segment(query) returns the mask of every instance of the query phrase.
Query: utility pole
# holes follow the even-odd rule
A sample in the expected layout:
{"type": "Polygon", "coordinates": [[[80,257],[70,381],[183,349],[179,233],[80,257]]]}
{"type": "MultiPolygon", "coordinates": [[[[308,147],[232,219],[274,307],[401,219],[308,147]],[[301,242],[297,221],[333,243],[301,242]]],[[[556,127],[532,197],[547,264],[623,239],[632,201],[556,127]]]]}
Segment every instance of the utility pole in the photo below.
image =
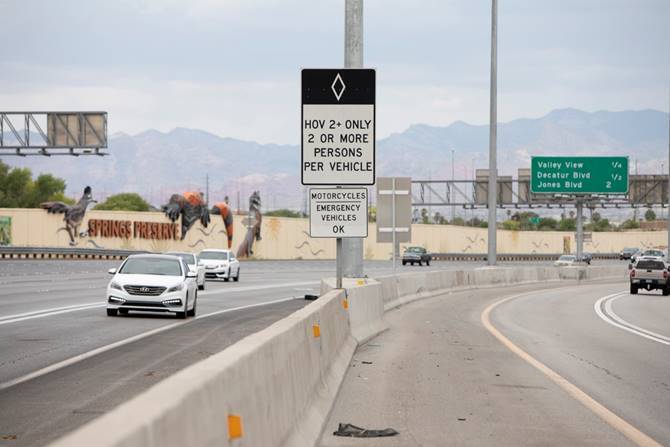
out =
{"type": "Polygon", "coordinates": [[[489,148],[489,167],[488,190],[488,252],[487,261],[489,266],[496,266],[497,258],[497,236],[496,232],[497,190],[497,0],[492,0],[491,46],[490,100],[490,125],[489,148]]]}
{"type": "MultiPolygon", "coordinates": [[[[668,130],[668,150],[669,160],[668,164],[669,174],[668,180],[670,183],[670,89],[669,90],[669,108],[668,113],[669,111],[668,130]]],[[[669,203],[668,226],[668,254],[670,257],[670,201],[669,203]]],[[[668,194],[670,199],[670,184],[669,182],[668,194]]],[[[670,83],[669,86],[670,87],[670,83]]]]}
{"type": "MultiPolygon", "coordinates": [[[[451,175],[451,179],[452,181],[450,191],[450,196],[449,198],[453,204],[454,202],[454,194],[453,194],[455,175],[455,170],[454,166],[455,152],[453,148],[451,151],[452,158],[451,156],[451,166],[452,170],[451,175]]],[[[455,205],[452,205],[452,214],[451,218],[452,222],[452,224],[455,218],[455,205]]]]}
{"type": "MultiPolygon", "coordinates": [[[[345,47],[344,62],[345,68],[363,68],[363,0],[345,0],[345,47]]],[[[345,277],[363,277],[363,239],[359,238],[339,238],[337,244],[337,266],[345,277]]]]}
{"type": "Polygon", "coordinates": [[[205,202],[208,206],[209,204],[209,177],[207,172],[206,175],[206,191],[205,202]]]}

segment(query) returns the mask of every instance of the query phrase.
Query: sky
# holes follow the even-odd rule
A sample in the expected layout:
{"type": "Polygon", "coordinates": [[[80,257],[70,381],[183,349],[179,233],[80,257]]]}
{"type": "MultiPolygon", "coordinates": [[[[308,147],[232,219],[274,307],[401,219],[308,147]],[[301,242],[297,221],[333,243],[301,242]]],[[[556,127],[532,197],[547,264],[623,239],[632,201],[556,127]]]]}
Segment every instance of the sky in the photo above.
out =
{"type": "MultiPolygon", "coordinates": [[[[331,68],[344,66],[344,0],[0,0],[0,40],[6,44],[0,63],[0,110],[103,110],[109,112],[109,133],[137,133],[151,128],[166,132],[176,127],[199,128],[221,136],[268,143],[297,144],[300,138],[300,68],[331,68]]],[[[670,82],[670,0],[499,0],[498,116],[501,121],[542,116],[556,108],[572,107],[588,111],[654,109],[668,111],[670,82]]],[[[447,125],[457,120],[486,125],[489,114],[490,0],[364,0],[364,65],[377,69],[377,128],[379,138],[402,131],[413,124],[447,125]]]]}

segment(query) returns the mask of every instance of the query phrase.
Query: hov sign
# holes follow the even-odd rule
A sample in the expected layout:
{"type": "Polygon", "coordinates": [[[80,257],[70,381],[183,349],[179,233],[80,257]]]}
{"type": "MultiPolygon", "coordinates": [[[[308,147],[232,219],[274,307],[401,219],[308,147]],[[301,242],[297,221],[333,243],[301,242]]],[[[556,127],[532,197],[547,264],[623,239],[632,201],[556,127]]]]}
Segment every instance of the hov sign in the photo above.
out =
{"type": "Polygon", "coordinates": [[[366,188],[311,188],[309,192],[310,198],[310,237],[317,238],[364,238],[368,236],[368,192],[366,188]]]}
{"type": "Polygon", "coordinates": [[[374,185],[375,178],[375,69],[303,69],[302,74],[302,154],[301,165],[303,185],[374,185]]]}

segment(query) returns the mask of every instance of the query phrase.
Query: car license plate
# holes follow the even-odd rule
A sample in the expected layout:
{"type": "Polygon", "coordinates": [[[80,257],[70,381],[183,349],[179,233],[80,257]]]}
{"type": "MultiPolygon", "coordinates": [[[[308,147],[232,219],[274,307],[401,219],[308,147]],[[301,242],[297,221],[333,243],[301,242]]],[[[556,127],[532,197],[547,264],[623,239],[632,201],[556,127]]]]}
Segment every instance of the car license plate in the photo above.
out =
{"type": "Polygon", "coordinates": [[[646,283],[652,283],[652,280],[648,280],[650,279],[646,280],[646,283]]]}

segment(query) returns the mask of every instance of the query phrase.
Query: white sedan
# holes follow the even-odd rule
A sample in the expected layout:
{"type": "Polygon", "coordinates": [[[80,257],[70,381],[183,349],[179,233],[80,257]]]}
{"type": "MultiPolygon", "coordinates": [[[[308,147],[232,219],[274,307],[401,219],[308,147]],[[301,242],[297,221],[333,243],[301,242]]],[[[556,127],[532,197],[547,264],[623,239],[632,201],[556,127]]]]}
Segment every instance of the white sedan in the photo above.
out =
{"type": "Polygon", "coordinates": [[[555,261],[554,266],[560,267],[565,266],[571,266],[576,264],[577,260],[576,256],[572,255],[561,255],[557,261],[555,261]]]}
{"type": "Polygon", "coordinates": [[[130,311],[175,312],[178,318],[183,318],[196,315],[197,296],[196,273],[191,271],[181,259],[175,256],[145,254],[147,255],[131,255],[123,262],[119,269],[110,269],[109,273],[114,275],[107,288],[107,316],[115,316],[119,313],[125,315],[130,311]]]}
{"type": "Polygon", "coordinates": [[[240,262],[236,259],[234,255],[230,250],[216,249],[207,249],[200,252],[199,257],[200,261],[205,265],[205,274],[207,278],[221,278],[228,282],[231,278],[235,281],[239,281],[240,273],[240,262]]]}
{"type": "Polygon", "coordinates": [[[205,266],[200,262],[195,254],[186,252],[168,252],[164,254],[176,256],[180,258],[186,263],[190,270],[197,273],[197,285],[199,290],[205,290],[205,266]]]}

